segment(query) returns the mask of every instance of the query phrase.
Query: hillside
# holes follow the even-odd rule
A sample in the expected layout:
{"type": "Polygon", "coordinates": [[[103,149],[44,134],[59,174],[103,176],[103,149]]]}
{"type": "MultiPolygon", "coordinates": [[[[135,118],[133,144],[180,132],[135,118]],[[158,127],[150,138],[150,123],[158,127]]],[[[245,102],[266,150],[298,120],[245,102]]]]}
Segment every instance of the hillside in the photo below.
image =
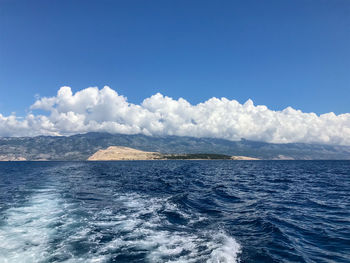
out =
{"type": "Polygon", "coordinates": [[[221,139],[172,136],[153,137],[142,135],[131,135],[100,133],[88,133],[86,134],[80,134],[67,137],[63,136],[14,137],[0,138],[0,160],[86,160],[92,155],[99,150],[108,148],[110,146],[123,146],[138,149],[143,151],[176,154],[193,154],[198,153],[219,154],[239,156],[247,156],[262,159],[299,159],[303,160],[322,159],[350,159],[350,146],[335,146],[297,143],[283,144],[276,144],[252,141],[242,139],[241,141],[230,141],[221,139]]]}
{"type": "Polygon", "coordinates": [[[135,149],[127,147],[113,146],[111,146],[106,149],[102,149],[98,151],[88,158],[89,161],[102,160],[151,160],[162,159],[163,157],[159,153],[155,152],[148,152],[135,149]]]}

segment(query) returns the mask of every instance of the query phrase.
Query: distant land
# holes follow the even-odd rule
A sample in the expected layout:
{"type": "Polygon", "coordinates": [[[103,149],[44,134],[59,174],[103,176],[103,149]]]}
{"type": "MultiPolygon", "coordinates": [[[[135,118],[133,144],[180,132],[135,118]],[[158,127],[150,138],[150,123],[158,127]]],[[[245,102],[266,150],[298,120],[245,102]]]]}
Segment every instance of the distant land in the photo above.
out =
{"type": "Polygon", "coordinates": [[[221,154],[206,154],[202,153],[182,154],[165,154],[157,152],[149,152],[122,146],[111,146],[106,149],[99,150],[87,159],[90,161],[98,161],[121,160],[259,160],[259,159],[243,156],[232,156],[221,154]]]}
{"type": "Polygon", "coordinates": [[[103,160],[154,160],[163,159],[163,157],[160,153],[143,151],[127,147],[113,146],[111,146],[106,149],[99,150],[87,159],[90,161],[103,160]]]}
{"type": "MultiPolygon", "coordinates": [[[[101,133],[87,133],[68,136],[48,136],[26,137],[4,137],[0,138],[0,161],[21,161],[25,160],[30,161],[79,161],[86,160],[100,150],[104,150],[111,146],[123,146],[147,152],[161,153],[170,155],[168,159],[204,159],[209,156],[202,156],[199,154],[211,155],[213,160],[215,155],[220,155],[235,156],[239,159],[245,157],[270,160],[350,160],[350,146],[341,146],[299,143],[277,144],[247,140],[243,139],[239,141],[231,141],[222,139],[173,136],[147,136],[139,134],[133,135],[101,133]]],[[[222,156],[218,159],[226,159],[222,156]]]]}

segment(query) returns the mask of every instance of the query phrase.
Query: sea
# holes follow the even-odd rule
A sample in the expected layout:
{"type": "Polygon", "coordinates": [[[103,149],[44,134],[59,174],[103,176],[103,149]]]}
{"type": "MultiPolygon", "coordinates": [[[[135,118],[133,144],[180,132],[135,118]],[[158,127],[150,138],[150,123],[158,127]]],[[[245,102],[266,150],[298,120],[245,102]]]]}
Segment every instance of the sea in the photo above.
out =
{"type": "Polygon", "coordinates": [[[240,262],[244,263],[253,262],[350,262],[350,161],[276,161],[165,160],[157,161],[73,162],[0,162],[0,262],[149,262],[204,262],[213,263],[240,262]]]}

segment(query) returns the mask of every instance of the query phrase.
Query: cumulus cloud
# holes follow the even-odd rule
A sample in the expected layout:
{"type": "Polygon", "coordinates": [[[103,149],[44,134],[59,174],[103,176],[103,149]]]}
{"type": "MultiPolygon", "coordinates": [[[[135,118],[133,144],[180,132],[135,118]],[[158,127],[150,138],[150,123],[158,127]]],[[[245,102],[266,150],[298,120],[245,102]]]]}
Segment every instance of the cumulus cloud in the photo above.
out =
{"type": "Polygon", "coordinates": [[[304,113],[289,107],[281,111],[273,111],[262,105],[255,106],[251,100],[241,104],[235,100],[212,98],[202,103],[194,105],[182,98],[176,100],[158,93],[146,99],[139,105],[129,103],[126,97],[120,95],[114,90],[106,86],[101,89],[94,87],[84,89],[73,94],[70,87],[61,87],[54,97],[37,98],[34,104],[30,107],[31,111],[27,116],[22,118],[14,115],[6,116],[0,115],[0,136],[68,135],[93,131],[100,131],[114,133],[156,135],[171,135],[221,138],[231,140],[239,140],[243,138],[254,140],[279,143],[299,142],[350,145],[350,113],[337,115],[329,113],[318,116],[314,113],[304,113]],[[47,115],[35,114],[36,109],[46,111],[47,115]]]}

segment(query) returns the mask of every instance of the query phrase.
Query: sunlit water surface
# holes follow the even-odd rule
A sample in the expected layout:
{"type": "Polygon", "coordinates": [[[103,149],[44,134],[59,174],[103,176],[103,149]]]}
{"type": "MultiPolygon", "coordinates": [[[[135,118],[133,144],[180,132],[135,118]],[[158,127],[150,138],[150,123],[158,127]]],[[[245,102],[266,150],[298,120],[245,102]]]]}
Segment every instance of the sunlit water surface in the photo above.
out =
{"type": "Polygon", "coordinates": [[[350,162],[332,161],[140,161],[119,162],[0,162],[0,262],[214,262],[350,262],[350,162]]]}

